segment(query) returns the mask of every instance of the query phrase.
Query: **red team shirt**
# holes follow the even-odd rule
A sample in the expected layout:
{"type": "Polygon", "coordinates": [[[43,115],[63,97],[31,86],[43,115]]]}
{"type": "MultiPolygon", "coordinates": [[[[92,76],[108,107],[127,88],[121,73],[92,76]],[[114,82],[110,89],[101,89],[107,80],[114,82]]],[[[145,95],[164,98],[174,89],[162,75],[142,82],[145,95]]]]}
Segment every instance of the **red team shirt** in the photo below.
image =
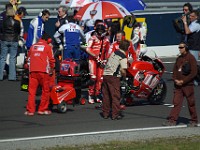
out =
{"type": "MultiPolygon", "coordinates": [[[[133,47],[132,42],[130,42],[130,46],[129,47],[127,52],[126,50],[126,56],[127,58],[131,56],[133,59],[134,60],[136,60],[136,54],[133,47]]],[[[117,50],[119,50],[119,42],[115,41],[111,46],[108,52],[107,57],[108,58],[109,58],[111,54],[117,50]]]]}
{"type": "Polygon", "coordinates": [[[52,47],[50,45],[49,46],[45,40],[40,39],[39,42],[31,46],[31,47],[28,54],[29,64],[29,71],[32,72],[42,72],[49,73],[49,69],[52,68],[54,68],[55,62],[53,54],[52,47]]]}

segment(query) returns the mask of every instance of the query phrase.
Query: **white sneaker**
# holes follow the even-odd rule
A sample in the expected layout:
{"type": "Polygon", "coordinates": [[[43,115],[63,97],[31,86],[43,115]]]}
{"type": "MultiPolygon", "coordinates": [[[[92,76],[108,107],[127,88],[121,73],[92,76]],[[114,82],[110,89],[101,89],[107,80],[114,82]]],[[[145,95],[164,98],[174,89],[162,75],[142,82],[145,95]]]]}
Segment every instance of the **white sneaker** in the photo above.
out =
{"type": "Polygon", "coordinates": [[[94,96],[89,96],[88,99],[88,103],[90,104],[94,104],[95,103],[94,100],[94,96]]]}
{"type": "Polygon", "coordinates": [[[102,103],[102,100],[98,98],[96,100],[97,103],[102,103]]]}
{"type": "Polygon", "coordinates": [[[98,103],[102,103],[102,99],[101,101],[102,98],[99,94],[96,98],[96,102],[98,103]]]}

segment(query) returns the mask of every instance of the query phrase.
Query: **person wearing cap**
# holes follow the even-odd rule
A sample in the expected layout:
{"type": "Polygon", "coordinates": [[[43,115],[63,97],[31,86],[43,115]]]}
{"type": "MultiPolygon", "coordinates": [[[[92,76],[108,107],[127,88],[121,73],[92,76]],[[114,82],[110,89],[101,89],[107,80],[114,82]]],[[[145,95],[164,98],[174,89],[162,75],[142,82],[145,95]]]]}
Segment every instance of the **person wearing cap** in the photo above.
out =
{"type": "Polygon", "coordinates": [[[26,41],[26,45],[27,49],[28,49],[39,40],[42,36],[44,32],[44,24],[47,20],[48,22],[49,16],[50,18],[50,14],[49,10],[46,9],[42,11],[41,14],[42,15],[40,15],[36,18],[35,18],[32,20],[31,20],[28,30],[28,35],[26,41]]]}
{"type": "Polygon", "coordinates": [[[23,24],[22,19],[23,18],[27,15],[28,15],[28,14],[25,7],[20,7],[19,9],[18,7],[15,17],[16,20],[20,21],[20,28],[21,26],[20,37],[18,43],[21,48],[24,44],[24,40],[23,38],[24,32],[24,28],[23,24]]]}

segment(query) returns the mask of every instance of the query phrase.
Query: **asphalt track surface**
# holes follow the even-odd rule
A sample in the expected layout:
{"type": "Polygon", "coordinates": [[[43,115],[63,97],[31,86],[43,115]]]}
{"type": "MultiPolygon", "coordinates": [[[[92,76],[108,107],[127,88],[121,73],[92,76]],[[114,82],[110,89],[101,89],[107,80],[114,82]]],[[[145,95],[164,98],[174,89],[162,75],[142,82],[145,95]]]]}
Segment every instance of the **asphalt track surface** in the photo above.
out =
{"type": "MultiPolygon", "coordinates": [[[[113,120],[109,119],[105,120],[100,115],[101,110],[94,107],[99,105],[97,104],[76,105],[74,108],[72,105],[69,105],[67,113],[61,114],[55,111],[52,115],[48,116],[41,116],[37,115],[30,117],[24,115],[27,99],[28,93],[20,91],[20,82],[13,82],[5,80],[0,82],[0,140],[23,138],[35,137],[42,136],[50,136],[64,134],[73,134],[93,132],[116,130],[131,129],[143,128],[160,127],[163,121],[165,121],[170,111],[173,95],[173,83],[171,79],[171,74],[169,73],[172,69],[173,63],[167,63],[175,61],[172,59],[168,59],[164,58],[166,59],[162,59],[165,63],[166,68],[168,72],[165,73],[163,77],[167,84],[167,96],[165,100],[163,105],[150,105],[147,101],[137,100],[133,106],[128,106],[124,112],[125,117],[121,120],[113,120]]],[[[184,101],[181,113],[178,122],[179,125],[183,125],[188,123],[190,116],[188,110],[186,101],[184,101]]],[[[198,118],[200,115],[200,99],[199,101],[200,94],[200,86],[196,86],[195,89],[196,105],[198,114],[198,118]]],[[[40,97],[37,97],[36,101],[39,101],[40,97]]]]}

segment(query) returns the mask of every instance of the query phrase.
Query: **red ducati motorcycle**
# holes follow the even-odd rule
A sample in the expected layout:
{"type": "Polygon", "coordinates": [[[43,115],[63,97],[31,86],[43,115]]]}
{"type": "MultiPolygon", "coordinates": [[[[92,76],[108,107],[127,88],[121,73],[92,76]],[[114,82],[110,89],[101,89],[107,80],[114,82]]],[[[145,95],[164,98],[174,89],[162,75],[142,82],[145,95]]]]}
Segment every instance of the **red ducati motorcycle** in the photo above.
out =
{"type": "Polygon", "coordinates": [[[165,70],[165,68],[162,62],[156,55],[154,59],[146,55],[142,55],[139,60],[132,62],[132,63],[127,70],[127,74],[126,81],[122,81],[121,88],[122,95],[122,99],[121,103],[124,104],[130,104],[133,102],[134,98],[144,99],[148,100],[151,104],[162,104],[166,96],[167,88],[165,81],[161,78],[165,70]]]}

